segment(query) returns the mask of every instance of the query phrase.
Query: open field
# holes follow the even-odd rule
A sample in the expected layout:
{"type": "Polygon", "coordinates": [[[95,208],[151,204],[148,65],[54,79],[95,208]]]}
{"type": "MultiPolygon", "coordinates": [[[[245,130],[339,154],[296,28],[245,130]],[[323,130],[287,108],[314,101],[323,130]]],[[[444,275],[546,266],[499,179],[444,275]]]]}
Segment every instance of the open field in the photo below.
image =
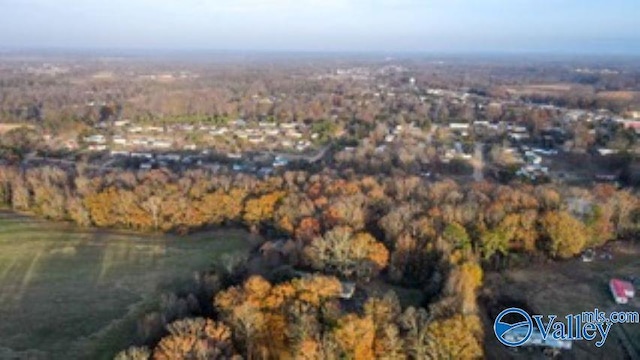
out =
{"type": "Polygon", "coordinates": [[[135,324],[141,314],[154,307],[161,291],[169,291],[188,281],[196,270],[205,270],[226,254],[248,252],[252,242],[249,234],[239,230],[215,231],[188,237],[146,236],[138,234],[92,230],[78,230],[64,224],[53,224],[0,211],[0,320],[0,358],[68,359],[87,358],[96,359],[112,357],[115,352],[127,346],[135,331],[135,324]]]}
{"type": "Polygon", "coordinates": [[[33,125],[17,123],[0,123],[0,135],[3,135],[10,131],[15,129],[25,127],[23,128],[28,128],[33,129],[34,127],[33,125]]]}
{"type": "MultiPolygon", "coordinates": [[[[508,350],[497,341],[492,331],[493,320],[499,311],[511,306],[516,306],[537,314],[554,314],[561,318],[568,314],[576,314],[585,311],[592,311],[596,308],[602,311],[640,311],[640,300],[636,298],[627,305],[615,305],[608,287],[608,280],[613,277],[638,277],[640,273],[640,246],[619,243],[614,247],[613,260],[597,259],[590,263],[583,263],[579,258],[561,262],[551,262],[516,270],[511,270],[507,273],[491,273],[487,274],[483,297],[488,315],[485,330],[485,337],[487,353],[495,354],[495,358],[510,358],[525,359],[542,358],[541,352],[537,349],[526,350],[522,349],[518,353],[508,350]]],[[[612,328],[606,342],[602,348],[598,348],[591,342],[582,341],[573,344],[573,349],[562,354],[562,359],[580,359],[584,358],[607,359],[621,359],[629,356],[623,345],[624,337],[627,343],[637,355],[640,351],[640,324],[615,324],[612,328]]]]}
{"type": "Polygon", "coordinates": [[[514,86],[509,86],[507,89],[510,93],[521,96],[561,96],[577,90],[589,92],[589,93],[593,92],[593,88],[591,86],[587,86],[570,83],[556,83],[552,84],[534,84],[514,86]]]}
{"type": "Polygon", "coordinates": [[[637,98],[640,98],[640,92],[634,91],[603,91],[597,93],[597,97],[603,99],[607,100],[628,101],[632,101],[637,98]]]}
{"type": "Polygon", "coordinates": [[[526,86],[522,86],[521,89],[524,91],[539,91],[543,92],[547,91],[554,92],[563,92],[570,91],[574,85],[569,83],[560,83],[556,84],[539,84],[526,86]]]}

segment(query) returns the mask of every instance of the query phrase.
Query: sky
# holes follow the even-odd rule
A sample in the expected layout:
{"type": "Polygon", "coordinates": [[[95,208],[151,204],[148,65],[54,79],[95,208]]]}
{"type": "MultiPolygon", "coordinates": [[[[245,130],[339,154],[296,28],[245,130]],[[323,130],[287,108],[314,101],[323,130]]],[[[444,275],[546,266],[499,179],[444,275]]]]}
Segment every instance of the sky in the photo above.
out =
{"type": "Polygon", "coordinates": [[[118,49],[283,51],[410,52],[544,52],[573,53],[640,53],[640,0],[223,0],[0,0],[0,48],[118,49]]]}

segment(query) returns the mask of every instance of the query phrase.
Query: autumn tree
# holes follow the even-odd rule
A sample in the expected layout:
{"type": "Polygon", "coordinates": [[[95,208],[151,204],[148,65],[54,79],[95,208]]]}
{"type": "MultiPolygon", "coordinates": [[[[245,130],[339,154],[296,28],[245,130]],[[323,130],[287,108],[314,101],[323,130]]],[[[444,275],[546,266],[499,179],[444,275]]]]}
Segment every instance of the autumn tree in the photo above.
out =
{"type": "Polygon", "coordinates": [[[115,207],[119,200],[118,197],[117,189],[113,187],[110,187],[101,192],[89,195],[85,200],[85,205],[94,224],[100,227],[113,227],[118,221],[115,207]]]}
{"type": "Polygon", "coordinates": [[[133,346],[129,348],[120,352],[115,356],[114,360],[147,360],[151,359],[152,352],[146,347],[141,347],[133,346]]]}
{"type": "Polygon", "coordinates": [[[23,179],[20,175],[17,175],[12,178],[10,185],[11,191],[11,202],[13,209],[22,211],[30,209],[31,203],[30,195],[28,188],[23,179]]]}
{"type": "Polygon", "coordinates": [[[547,248],[550,254],[555,257],[567,258],[578,254],[584,249],[586,242],[586,229],[583,223],[573,217],[568,213],[564,211],[553,211],[545,214],[540,221],[542,230],[545,235],[547,242],[547,248]]]}
{"type": "Polygon", "coordinates": [[[322,237],[317,237],[304,251],[307,258],[315,269],[325,269],[339,273],[345,276],[352,276],[367,277],[378,272],[387,266],[389,255],[388,250],[379,242],[368,233],[354,233],[350,228],[340,226],[329,231],[322,237]]]}
{"type": "Polygon", "coordinates": [[[478,315],[456,315],[450,318],[435,320],[428,325],[424,340],[425,342],[425,359],[432,359],[436,360],[443,359],[480,359],[484,356],[480,340],[482,335],[482,325],[478,315]]]}
{"type": "Polygon", "coordinates": [[[443,239],[455,249],[470,249],[472,244],[469,236],[465,228],[459,223],[453,222],[446,226],[442,235],[443,239]]]}
{"type": "Polygon", "coordinates": [[[231,331],[226,325],[215,322],[209,319],[197,318],[192,319],[186,319],[177,321],[168,325],[167,329],[170,335],[162,339],[156,347],[153,353],[153,358],[157,360],[188,359],[226,359],[232,357],[235,353],[231,339],[231,331]]]}
{"type": "Polygon", "coordinates": [[[252,226],[256,226],[262,222],[271,221],[273,218],[276,205],[284,195],[284,193],[277,191],[260,196],[256,198],[250,199],[245,203],[243,218],[246,223],[252,226]]]}
{"type": "Polygon", "coordinates": [[[477,312],[477,291],[482,284],[483,272],[481,267],[475,261],[466,261],[460,265],[454,266],[450,273],[444,290],[446,295],[451,295],[460,306],[456,311],[463,314],[471,314],[477,312]]]}
{"type": "Polygon", "coordinates": [[[306,244],[312,241],[312,240],[320,235],[320,222],[316,219],[312,217],[304,217],[300,222],[298,226],[295,230],[295,238],[301,241],[306,244]]]}
{"type": "Polygon", "coordinates": [[[339,319],[333,334],[340,348],[342,357],[355,360],[366,359],[373,359],[375,354],[373,346],[375,337],[375,329],[373,321],[369,316],[359,317],[353,314],[349,314],[339,319]]]}
{"type": "Polygon", "coordinates": [[[215,305],[219,309],[224,320],[232,327],[236,340],[244,346],[248,358],[259,357],[290,357],[292,351],[300,351],[301,347],[310,347],[317,332],[313,330],[317,325],[319,309],[328,301],[337,298],[341,289],[341,283],[334,278],[322,276],[309,276],[276,285],[272,285],[261,277],[253,276],[240,287],[233,287],[218,294],[215,299],[215,305]]]}
{"type": "Polygon", "coordinates": [[[395,293],[390,291],[381,298],[371,298],[367,300],[364,307],[366,315],[372,319],[375,327],[374,352],[377,358],[390,359],[400,359],[405,358],[404,351],[404,343],[397,325],[396,321],[401,312],[401,307],[398,299],[395,293]]]}

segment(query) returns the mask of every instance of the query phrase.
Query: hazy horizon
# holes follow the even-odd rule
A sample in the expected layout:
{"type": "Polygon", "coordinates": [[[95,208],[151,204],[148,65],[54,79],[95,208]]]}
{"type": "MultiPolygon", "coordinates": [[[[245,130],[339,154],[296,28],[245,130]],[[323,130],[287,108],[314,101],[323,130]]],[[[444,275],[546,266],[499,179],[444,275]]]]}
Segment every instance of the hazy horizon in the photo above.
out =
{"type": "Polygon", "coordinates": [[[317,52],[393,53],[442,53],[446,54],[487,53],[628,54],[640,54],[639,9],[634,0],[613,0],[606,3],[593,0],[516,0],[507,2],[499,0],[397,0],[326,0],[241,0],[230,2],[195,0],[178,1],[172,0],[103,1],[91,0],[78,4],[70,0],[0,0],[0,49],[73,49],[139,51],[317,52]]]}

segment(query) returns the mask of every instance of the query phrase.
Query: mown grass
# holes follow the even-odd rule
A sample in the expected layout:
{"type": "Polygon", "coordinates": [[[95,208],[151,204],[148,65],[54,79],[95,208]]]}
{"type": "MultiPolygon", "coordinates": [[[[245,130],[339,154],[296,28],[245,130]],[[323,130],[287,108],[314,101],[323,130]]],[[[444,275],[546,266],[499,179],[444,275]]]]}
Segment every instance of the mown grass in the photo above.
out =
{"type": "Polygon", "coordinates": [[[79,230],[67,225],[48,223],[0,211],[0,358],[42,358],[47,359],[108,358],[127,345],[135,332],[135,325],[140,316],[154,307],[160,294],[174,289],[192,278],[194,272],[214,265],[224,254],[249,252],[251,242],[247,233],[237,230],[214,231],[190,237],[147,236],[131,233],[90,230],[79,230]]]}

